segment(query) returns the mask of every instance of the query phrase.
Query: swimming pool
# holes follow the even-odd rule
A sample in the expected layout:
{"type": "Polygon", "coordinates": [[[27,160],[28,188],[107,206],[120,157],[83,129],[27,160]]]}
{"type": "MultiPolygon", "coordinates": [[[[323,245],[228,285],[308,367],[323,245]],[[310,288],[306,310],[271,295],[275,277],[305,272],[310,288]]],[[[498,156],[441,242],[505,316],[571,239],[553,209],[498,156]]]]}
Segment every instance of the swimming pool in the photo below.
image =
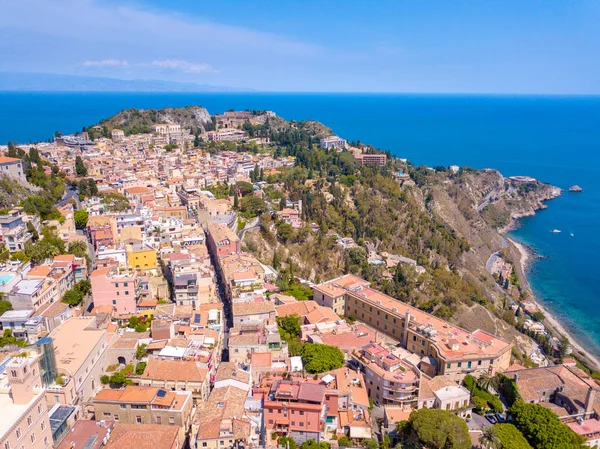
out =
{"type": "Polygon", "coordinates": [[[0,273],[0,286],[8,284],[15,276],[17,274],[13,273],[0,273]]]}

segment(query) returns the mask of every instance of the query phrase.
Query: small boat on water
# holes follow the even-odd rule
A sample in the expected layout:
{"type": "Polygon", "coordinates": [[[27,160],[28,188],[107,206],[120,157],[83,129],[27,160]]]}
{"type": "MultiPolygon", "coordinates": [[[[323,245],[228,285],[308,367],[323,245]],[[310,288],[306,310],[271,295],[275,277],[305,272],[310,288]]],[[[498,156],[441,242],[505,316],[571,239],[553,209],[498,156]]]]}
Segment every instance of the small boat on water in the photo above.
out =
{"type": "Polygon", "coordinates": [[[561,233],[561,230],[555,229],[554,229],[550,232],[555,233],[561,233]]]}
{"type": "Polygon", "coordinates": [[[570,237],[574,237],[574,233],[570,233],[570,237]]]}

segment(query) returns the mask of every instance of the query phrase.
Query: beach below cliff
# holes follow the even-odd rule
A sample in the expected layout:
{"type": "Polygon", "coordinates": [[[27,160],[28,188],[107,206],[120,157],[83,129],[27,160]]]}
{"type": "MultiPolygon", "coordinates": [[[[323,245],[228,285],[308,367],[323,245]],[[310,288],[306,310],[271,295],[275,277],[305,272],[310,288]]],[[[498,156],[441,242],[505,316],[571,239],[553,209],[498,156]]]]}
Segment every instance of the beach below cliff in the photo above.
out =
{"type": "Polygon", "coordinates": [[[519,267],[517,268],[523,275],[526,280],[526,286],[529,296],[525,303],[527,310],[531,312],[540,311],[544,314],[544,325],[552,332],[553,336],[559,338],[563,336],[568,338],[573,354],[586,359],[592,364],[595,365],[594,369],[600,369],[600,359],[586,348],[560,321],[543,303],[543,299],[537,298],[535,294],[531,288],[527,279],[527,273],[534,259],[534,255],[531,249],[524,244],[518,241],[513,237],[505,236],[506,239],[511,242],[518,251],[520,257],[518,261],[519,267]]]}

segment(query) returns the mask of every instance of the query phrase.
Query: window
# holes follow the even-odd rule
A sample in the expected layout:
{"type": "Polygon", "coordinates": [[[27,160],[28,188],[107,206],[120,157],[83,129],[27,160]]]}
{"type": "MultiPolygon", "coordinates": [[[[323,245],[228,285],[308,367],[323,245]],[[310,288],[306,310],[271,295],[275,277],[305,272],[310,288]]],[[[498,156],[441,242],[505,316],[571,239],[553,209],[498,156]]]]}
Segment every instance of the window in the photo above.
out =
{"type": "Polygon", "coordinates": [[[123,285],[124,287],[128,287],[128,282],[124,282],[123,285]]]}
{"type": "Polygon", "coordinates": [[[118,414],[114,414],[114,421],[119,421],[119,416],[118,414]]]}
{"type": "Polygon", "coordinates": [[[269,420],[268,422],[269,424],[273,424],[275,422],[273,420],[269,420]]]}
{"type": "Polygon", "coordinates": [[[300,427],[304,427],[304,422],[300,422],[299,425],[300,427]]]}
{"type": "Polygon", "coordinates": [[[120,409],[126,409],[126,405],[124,404],[120,404],[120,409]]]}
{"type": "Polygon", "coordinates": [[[17,428],[16,433],[17,438],[21,438],[22,434],[20,428],[17,428]]]}
{"type": "Polygon", "coordinates": [[[31,441],[33,444],[36,440],[35,433],[32,433],[31,436],[31,441]]]}
{"type": "Polygon", "coordinates": [[[37,409],[40,414],[42,413],[42,408],[41,404],[39,405],[38,405],[37,409]]]}
{"type": "Polygon", "coordinates": [[[44,421],[42,421],[41,426],[41,430],[44,431],[46,426],[44,421]]]}
{"type": "Polygon", "coordinates": [[[415,335],[414,334],[413,337],[413,341],[415,341],[416,343],[417,339],[415,335]]]}
{"type": "Polygon", "coordinates": [[[207,442],[203,442],[202,445],[202,447],[207,447],[207,442]]]}
{"type": "Polygon", "coordinates": [[[162,418],[161,416],[157,416],[156,419],[156,424],[162,424],[162,418]]]}
{"type": "Polygon", "coordinates": [[[462,364],[462,362],[458,362],[457,367],[460,368],[461,368],[462,364]]]}
{"type": "Polygon", "coordinates": [[[478,362],[478,366],[481,366],[482,362],[480,359],[478,362]]]}
{"type": "MultiPolygon", "coordinates": [[[[17,371],[15,370],[11,370],[11,376],[13,377],[17,377],[17,371]]],[[[14,327],[14,323],[10,323],[13,325],[14,327]]]]}
{"type": "Polygon", "coordinates": [[[291,424],[293,426],[295,426],[295,421],[292,421],[291,424]]]}
{"type": "Polygon", "coordinates": [[[137,417],[136,415],[136,423],[138,424],[142,424],[142,417],[138,415],[137,417]]]}
{"type": "Polygon", "coordinates": [[[171,416],[170,418],[169,416],[169,424],[175,424],[175,418],[171,416]]]}
{"type": "Polygon", "coordinates": [[[44,445],[47,446],[48,446],[48,437],[44,437],[44,445]]]}
{"type": "Polygon", "coordinates": [[[451,367],[451,363],[447,363],[447,369],[450,369],[451,367]]]}
{"type": "Polygon", "coordinates": [[[117,281],[115,284],[115,288],[118,288],[119,287],[119,283],[117,281]]]}
{"type": "Polygon", "coordinates": [[[112,300],[113,305],[116,305],[117,301],[116,300],[112,300]]]}
{"type": "Polygon", "coordinates": [[[31,426],[32,424],[32,418],[30,414],[27,418],[27,422],[28,426],[31,426]]]}
{"type": "Polygon", "coordinates": [[[129,295],[130,292],[127,290],[126,292],[125,290],[125,295],[129,295]]]}
{"type": "Polygon", "coordinates": [[[60,402],[60,398],[59,395],[54,395],[54,399],[55,403],[59,403],[60,402]]]}
{"type": "Polygon", "coordinates": [[[104,412],[104,416],[109,417],[111,416],[111,413],[109,412],[104,412]]]}
{"type": "Polygon", "coordinates": [[[304,411],[301,411],[299,412],[300,416],[304,416],[304,411]]]}
{"type": "Polygon", "coordinates": [[[472,363],[473,362],[469,361],[468,364],[467,368],[470,369],[471,369],[472,363]]]}
{"type": "Polygon", "coordinates": [[[10,443],[8,442],[6,442],[4,446],[5,449],[10,449],[10,443]]]}

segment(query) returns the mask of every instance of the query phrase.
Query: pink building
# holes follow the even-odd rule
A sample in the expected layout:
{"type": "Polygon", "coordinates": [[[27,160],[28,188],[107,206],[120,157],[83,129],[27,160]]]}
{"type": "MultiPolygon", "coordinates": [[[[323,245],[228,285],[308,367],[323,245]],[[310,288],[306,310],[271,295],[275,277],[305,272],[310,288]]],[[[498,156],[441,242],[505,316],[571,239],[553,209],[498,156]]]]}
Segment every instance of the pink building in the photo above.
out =
{"type": "Polygon", "coordinates": [[[135,313],[139,293],[137,288],[139,281],[136,274],[119,274],[118,268],[114,267],[101,268],[94,271],[90,276],[93,302],[95,307],[106,305],[112,306],[117,314],[135,313]]]}

